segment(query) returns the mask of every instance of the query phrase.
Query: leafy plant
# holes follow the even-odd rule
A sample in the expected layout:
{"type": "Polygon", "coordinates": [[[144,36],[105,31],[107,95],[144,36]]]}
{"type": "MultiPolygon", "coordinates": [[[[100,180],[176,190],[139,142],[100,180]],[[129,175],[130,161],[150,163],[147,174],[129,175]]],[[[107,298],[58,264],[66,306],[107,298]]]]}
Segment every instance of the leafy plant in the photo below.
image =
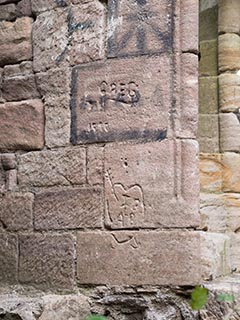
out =
{"type": "Polygon", "coordinates": [[[107,318],[103,316],[99,315],[91,315],[87,317],[86,320],[107,320],[107,318]]]}
{"type": "Polygon", "coordinates": [[[193,310],[197,310],[197,311],[203,308],[206,303],[208,299],[208,289],[198,286],[196,286],[193,291],[191,295],[191,302],[190,304],[193,310]]]}
{"type": "Polygon", "coordinates": [[[223,294],[219,294],[217,297],[217,301],[221,302],[225,302],[232,303],[234,302],[234,296],[229,294],[221,293],[223,294]]]}

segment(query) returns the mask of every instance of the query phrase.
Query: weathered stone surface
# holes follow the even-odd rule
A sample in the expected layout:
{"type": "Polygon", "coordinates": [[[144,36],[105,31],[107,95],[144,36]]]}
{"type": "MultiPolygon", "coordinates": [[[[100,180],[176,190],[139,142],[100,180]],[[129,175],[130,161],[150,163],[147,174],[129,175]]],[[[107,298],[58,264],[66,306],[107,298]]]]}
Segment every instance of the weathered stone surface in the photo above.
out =
{"type": "Polygon", "coordinates": [[[202,114],[214,114],[218,113],[218,78],[216,77],[200,77],[199,80],[199,113],[202,114]]]}
{"type": "Polygon", "coordinates": [[[3,5],[1,6],[0,15],[0,20],[6,20],[11,21],[15,19],[17,15],[16,5],[14,4],[5,4],[7,5],[3,5]]]}
{"type": "Polygon", "coordinates": [[[200,12],[199,30],[200,32],[199,37],[200,41],[215,39],[217,39],[218,35],[218,6],[216,5],[212,7],[200,12]]]}
{"type": "Polygon", "coordinates": [[[20,155],[18,159],[19,163],[19,173],[18,178],[20,187],[30,187],[34,186],[39,187],[63,185],[82,184],[86,183],[86,152],[84,148],[79,147],[75,148],[68,148],[51,151],[33,152],[22,155],[20,155]]]}
{"type": "Polygon", "coordinates": [[[103,196],[101,188],[79,188],[77,189],[64,189],[52,191],[41,192],[36,194],[34,206],[35,228],[39,230],[49,230],[54,229],[58,230],[63,229],[96,228],[102,227],[103,213],[103,196]]]}
{"type": "Polygon", "coordinates": [[[1,233],[0,236],[0,258],[1,256],[0,263],[0,280],[2,283],[6,282],[11,283],[16,282],[17,278],[17,271],[18,257],[17,259],[18,251],[17,238],[14,234],[1,233]]]}
{"type": "Polygon", "coordinates": [[[183,138],[196,138],[197,133],[198,111],[198,59],[196,55],[188,53],[181,54],[181,81],[179,94],[180,96],[180,110],[178,110],[179,114],[178,118],[176,119],[177,129],[177,136],[183,138]]]}
{"type": "Polygon", "coordinates": [[[44,71],[50,68],[59,66],[64,67],[70,62],[71,65],[102,59],[105,51],[104,42],[105,6],[96,0],[93,2],[63,9],[58,9],[45,12],[37,17],[33,30],[34,64],[34,71],[44,71]]]}
{"type": "Polygon", "coordinates": [[[0,220],[6,230],[16,231],[17,230],[27,230],[32,228],[32,209],[34,196],[30,193],[11,193],[13,192],[0,195],[0,220]]]}
{"type": "Polygon", "coordinates": [[[15,154],[11,154],[6,153],[2,154],[0,156],[3,168],[5,169],[3,170],[8,170],[15,169],[16,167],[16,158],[15,154]]]}
{"type": "Polygon", "coordinates": [[[122,59],[120,60],[113,59],[103,62],[74,68],[72,78],[73,85],[72,108],[72,143],[86,143],[106,141],[142,139],[143,141],[150,140],[160,140],[166,137],[167,130],[171,131],[170,108],[171,90],[170,86],[172,74],[169,57],[164,56],[159,57],[145,57],[135,58],[134,61],[122,59]]]}
{"type": "Polygon", "coordinates": [[[225,114],[220,114],[220,128],[221,132],[220,137],[221,150],[224,152],[229,151],[234,151],[239,152],[240,150],[240,114],[228,113],[223,113],[225,114]]]}
{"type": "Polygon", "coordinates": [[[201,232],[201,263],[202,279],[207,280],[211,280],[216,278],[222,276],[229,274],[231,270],[230,253],[230,237],[224,234],[214,233],[201,232]]]}
{"type": "Polygon", "coordinates": [[[218,60],[218,67],[220,72],[231,71],[236,71],[240,69],[240,49],[239,51],[240,43],[240,39],[239,35],[230,33],[226,33],[228,34],[223,34],[219,36],[218,53],[219,51],[218,60]]]}
{"type": "Polygon", "coordinates": [[[31,0],[32,5],[32,9],[34,13],[40,13],[44,11],[50,10],[58,7],[62,7],[63,8],[69,5],[70,1],[68,0],[31,0]]]}
{"type": "Polygon", "coordinates": [[[104,166],[104,149],[103,147],[89,146],[87,149],[87,181],[90,185],[103,184],[104,166]]]}
{"type": "Polygon", "coordinates": [[[171,231],[155,232],[118,232],[114,233],[104,232],[78,232],[77,247],[78,258],[77,265],[77,273],[79,284],[86,284],[133,285],[155,284],[160,285],[189,285],[197,283],[200,279],[199,264],[199,242],[200,238],[198,232],[171,231]]]}
{"type": "Polygon", "coordinates": [[[89,314],[91,314],[90,309],[90,305],[86,296],[81,295],[56,296],[58,295],[46,296],[43,297],[43,311],[39,319],[40,320],[51,320],[56,319],[61,320],[65,320],[69,319],[74,320],[79,320],[86,319],[89,314]]]}
{"type": "Polygon", "coordinates": [[[20,0],[0,0],[0,5],[1,5],[9,3],[15,3],[19,1],[20,0]]]}
{"type": "Polygon", "coordinates": [[[172,50],[172,22],[171,15],[173,14],[170,2],[166,0],[160,1],[154,0],[150,2],[144,1],[137,1],[131,2],[127,0],[123,0],[117,3],[116,1],[110,0],[108,3],[108,10],[109,14],[108,19],[108,31],[107,35],[108,45],[108,56],[114,57],[119,56],[140,55],[152,53],[169,52],[172,50]]]}
{"type": "Polygon", "coordinates": [[[51,148],[53,147],[66,146],[70,144],[70,131],[71,123],[70,100],[70,95],[58,95],[60,96],[55,96],[45,99],[45,138],[46,146],[51,148]]]}
{"type": "Polygon", "coordinates": [[[239,75],[235,74],[225,73],[219,76],[219,103],[221,111],[226,112],[234,112],[235,110],[237,113],[240,108],[240,79],[239,75]]]}
{"type": "Polygon", "coordinates": [[[216,40],[210,40],[206,41],[201,41],[200,44],[200,48],[201,58],[199,64],[199,75],[202,76],[217,76],[218,65],[217,60],[218,62],[218,41],[216,40]]]}
{"type": "Polygon", "coordinates": [[[180,35],[181,39],[181,49],[184,53],[185,52],[189,51],[197,53],[199,49],[198,46],[198,28],[199,12],[198,14],[199,9],[199,5],[197,1],[187,0],[183,0],[179,5],[181,6],[180,23],[181,31],[180,35]]]}
{"type": "Polygon", "coordinates": [[[32,62],[23,62],[19,65],[5,66],[4,70],[2,87],[3,95],[2,93],[3,98],[7,101],[18,101],[36,98],[39,98],[40,96],[36,86],[35,77],[32,71],[32,62]]]}
{"type": "Polygon", "coordinates": [[[47,97],[47,98],[51,97],[55,97],[61,95],[65,95],[70,94],[70,86],[71,76],[70,69],[67,67],[63,68],[55,68],[51,69],[46,72],[41,72],[36,74],[36,80],[39,91],[41,95],[47,97]]]}
{"type": "Polygon", "coordinates": [[[22,0],[17,3],[17,14],[20,16],[32,16],[31,0],[22,0]]]}
{"type": "Polygon", "coordinates": [[[222,189],[222,177],[223,165],[221,159],[221,154],[200,154],[200,177],[201,191],[204,192],[220,192],[222,189]]]}
{"type": "Polygon", "coordinates": [[[218,115],[212,114],[200,114],[199,117],[198,139],[200,146],[200,150],[201,152],[210,153],[215,153],[219,152],[219,130],[218,115]]]}
{"type": "Polygon", "coordinates": [[[15,22],[0,21],[0,50],[1,54],[0,61],[0,66],[17,63],[24,60],[31,60],[32,56],[32,47],[31,40],[32,24],[33,20],[28,17],[18,18],[15,22]]]}
{"type": "Polygon", "coordinates": [[[44,145],[44,114],[43,105],[41,100],[25,100],[27,101],[14,102],[10,102],[0,105],[0,116],[1,120],[0,125],[0,149],[7,150],[19,150],[17,149],[27,150],[42,149],[44,145]]]}
{"type": "Polygon", "coordinates": [[[15,170],[10,170],[6,171],[6,191],[16,191],[17,189],[17,170],[13,169],[15,170]]]}
{"type": "Polygon", "coordinates": [[[198,168],[197,155],[198,151],[197,144],[193,141],[185,141],[178,144],[177,149],[179,151],[174,150],[172,141],[166,140],[165,141],[145,144],[129,145],[120,144],[115,146],[110,144],[105,147],[105,204],[106,212],[105,221],[106,225],[114,229],[129,228],[136,228],[146,226],[153,227],[184,227],[198,224],[198,168]],[[179,153],[176,166],[174,169],[174,151],[179,153]],[[178,188],[178,198],[175,197],[176,188],[178,188]]]}
{"type": "Polygon", "coordinates": [[[240,155],[236,153],[231,152],[227,152],[223,154],[222,158],[222,162],[224,167],[223,174],[223,191],[226,192],[236,192],[236,193],[240,192],[240,155]]]}
{"type": "Polygon", "coordinates": [[[237,0],[232,0],[228,1],[224,0],[220,0],[219,3],[219,20],[218,29],[220,34],[225,33],[235,33],[239,34],[240,30],[240,2],[237,0]]]}
{"type": "Polygon", "coordinates": [[[232,264],[232,270],[236,271],[234,272],[239,272],[240,270],[240,259],[239,255],[240,237],[239,230],[235,233],[230,233],[229,235],[231,239],[231,242],[230,253],[232,264]]]}
{"type": "Polygon", "coordinates": [[[19,270],[19,279],[21,283],[30,284],[30,283],[42,288],[50,289],[51,288],[72,289],[74,282],[74,238],[70,235],[66,234],[62,235],[54,235],[32,234],[30,235],[20,235],[19,238],[20,247],[19,270]]]}

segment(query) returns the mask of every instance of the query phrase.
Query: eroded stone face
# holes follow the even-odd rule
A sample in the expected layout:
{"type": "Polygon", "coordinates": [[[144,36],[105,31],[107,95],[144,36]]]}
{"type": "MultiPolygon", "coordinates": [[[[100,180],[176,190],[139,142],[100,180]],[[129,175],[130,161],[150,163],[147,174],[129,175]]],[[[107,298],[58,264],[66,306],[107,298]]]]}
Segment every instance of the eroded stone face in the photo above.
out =
{"type": "Polygon", "coordinates": [[[156,232],[143,232],[120,232],[116,233],[100,232],[90,232],[78,233],[77,254],[78,252],[77,273],[79,283],[84,284],[138,285],[151,284],[163,285],[170,284],[175,285],[184,284],[189,285],[198,283],[199,279],[199,235],[195,232],[174,231],[156,232]]]}
{"type": "Polygon", "coordinates": [[[17,278],[17,273],[18,253],[18,249],[17,236],[12,234],[0,233],[0,257],[1,255],[0,264],[0,281],[3,283],[7,282],[8,283],[12,283],[16,282],[17,278]]]}
{"type": "Polygon", "coordinates": [[[72,112],[72,143],[87,143],[105,141],[117,141],[138,139],[146,141],[153,140],[161,140],[166,137],[168,130],[171,131],[170,111],[171,103],[171,86],[172,72],[169,58],[167,56],[148,58],[144,57],[131,60],[109,60],[106,62],[76,67],[73,71],[72,79],[73,83],[72,112]]]}

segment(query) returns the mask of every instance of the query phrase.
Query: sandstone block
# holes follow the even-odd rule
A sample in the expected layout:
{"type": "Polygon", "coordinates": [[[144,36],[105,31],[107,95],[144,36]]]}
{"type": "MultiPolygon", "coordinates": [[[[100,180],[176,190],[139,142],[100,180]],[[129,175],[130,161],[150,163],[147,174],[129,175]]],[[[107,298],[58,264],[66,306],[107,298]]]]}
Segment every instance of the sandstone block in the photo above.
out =
{"type": "Polygon", "coordinates": [[[15,169],[17,164],[16,163],[16,158],[15,154],[11,154],[6,153],[2,154],[0,156],[2,164],[4,170],[10,170],[15,169]]]}
{"type": "Polygon", "coordinates": [[[232,112],[236,111],[237,113],[240,108],[240,77],[236,74],[224,73],[219,76],[219,103],[221,111],[226,112],[232,112]]]}
{"type": "Polygon", "coordinates": [[[215,153],[219,152],[219,132],[218,115],[212,114],[211,115],[207,114],[200,114],[199,117],[198,139],[198,140],[200,144],[200,150],[201,152],[210,153],[215,153]]]}
{"type": "Polygon", "coordinates": [[[108,3],[108,10],[109,14],[108,19],[108,30],[107,34],[108,48],[108,56],[114,57],[119,56],[125,56],[149,54],[164,52],[171,52],[172,48],[172,23],[171,16],[174,14],[171,6],[167,0],[160,1],[154,0],[150,2],[144,1],[137,1],[131,2],[127,0],[123,0],[118,2],[111,0],[108,3]]]}
{"type": "Polygon", "coordinates": [[[20,193],[13,192],[0,195],[0,219],[5,228],[5,229],[13,231],[20,230],[27,230],[32,228],[32,209],[34,196],[30,193],[20,193]]]}
{"type": "Polygon", "coordinates": [[[32,16],[31,0],[22,0],[17,3],[17,10],[18,16],[32,16]]]}
{"type": "Polygon", "coordinates": [[[200,177],[201,191],[204,192],[220,192],[222,189],[222,177],[223,165],[221,159],[221,154],[200,154],[200,177]]]}
{"type": "Polygon", "coordinates": [[[240,69],[240,39],[239,35],[230,33],[226,33],[228,34],[223,34],[219,36],[219,42],[218,46],[219,54],[218,56],[219,62],[218,64],[220,73],[221,72],[230,71],[236,71],[240,69]]]}
{"type": "Polygon", "coordinates": [[[31,0],[32,6],[32,8],[33,12],[38,14],[45,11],[48,11],[55,8],[60,7],[64,8],[65,7],[69,5],[70,1],[68,0],[31,0]]]}
{"type": "Polygon", "coordinates": [[[41,96],[45,96],[47,98],[52,97],[56,98],[56,96],[70,94],[70,84],[71,78],[70,69],[66,67],[67,68],[57,68],[51,69],[46,72],[41,72],[36,74],[36,80],[39,91],[41,95],[41,96]]]}
{"type": "Polygon", "coordinates": [[[180,93],[179,91],[180,98],[180,102],[181,106],[179,112],[179,117],[176,121],[177,132],[177,136],[182,138],[195,138],[197,134],[198,110],[198,59],[196,55],[189,53],[185,53],[181,55],[181,76],[180,93]]]}
{"type": "Polygon", "coordinates": [[[228,1],[224,0],[220,0],[219,3],[219,20],[218,29],[220,34],[225,33],[235,33],[239,34],[240,30],[240,2],[237,0],[232,0],[228,1]]]}
{"type": "Polygon", "coordinates": [[[31,42],[32,24],[33,20],[28,17],[20,18],[13,22],[4,21],[0,22],[0,50],[1,54],[0,61],[0,66],[17,63],[24,60],[31,60],[32,56],[32,46],[31,42]]]}
{"type": "Polygon", "coordinates": [[[223,113],[225,114],[220,114],[220,130],[221,132],[220,137],[221,149],[223,152],[230,151],[234,151],[239,152],[240,150],[240,115],[232,113],[223,113]]]}
{"type": "Polygon", "coordinates": [[[23,62],[19,65],[13,66],[5,66],[3,76],[2,90],[3,92],[2,97],[7,101],[18,101],[31,99],[40,97],[39,93],[36,86],[35,77],[32,71],[32,62],[23,62]]]}
{"type": "Polygon", "coordinates": [[[211,6],[213,7],[207,9],[200,12],[200,16],[199,29],[200,33],[199,37],[200,41],[215,39],[217,39],[218,35],[218,5],[211,6]]]}
{"type": "Polygon", "coordinates": [[[199,110],[200,114],[214,114],[218,113],[218,78],[216,77],[200,77],[199,80],[199,110]]]}
{"type": "Polygon", "coordinates": [[[95,63],[85,66],[79,66],[73,69],[72,80],[73,85],[71,106],[72,116],[72,129],[71,136],[73,144],[80,143],[86,143],[110,141],[143,140],[141,141],[161,140],[166,137],[168,131],[171,136],[171,89],[170,85],[172,77],[171,67],[169,58],[165,56],[157,57],[148,57],[138,57],[133,60],[125,59],[118,60],[114,59],[110,59],[105,62],[95,63]]]}
{"type": "Polygon", "coordinates": [[[223,154],[222,158],[222,162],[224,167],[223,174],[223,191],[226,192],[236,192],[236,193],[240,192],[240,155],[236,153],[231,152],[227,152],[223,154]]]}
{"type": "Polygon", "coordinates": [[[12,3],[10,4],[1,5],[0,17],[0,21],[2,20],[6,20],[11,21],[15,19],[17,15],[17,12],[16,5],[12,3]]]}
{"type": "Polygon", "coordinates": [[[62,235],[52,235],[32,234],[30,235],[20,235],[19,238],[20,247],[19,268],[19,282],[26,284],[31,284],[38,287],[48,289],[53,288],[72,289],[74,282],[74,258],[75,254],[74,245],[74,238],[70,235],[66,234],[62,235]]]}
{"type": "Polygon", "coordinates": [[[43,311],[39,319],[40,320],[52,320],[57,318],[59,320],[65,320],[70,319],[74,320],[81,319],[85,319],[91,314],[90,307],[87,297],[80,294],[76,295],[66,295],[62,296],[58,295],[51,295],[43,297],[43,311]]]}
{"type": "Polygon", "coordinates": [[[43,148],[44,144],[44,113],[43,106],[41,100],[25,100],[27,101],[14,102],[10,102],[0,105],[0,116],[1,120],[0,125],[0,149],[7,150],[30,150],[39,149],[43,148]]]}
{"type": "Polygon", "coordinates": [[[6,190],[9,191],[16,191],[17,189],[17,170],[13,169],[15,170],[10,170],[6,171],[6,190]]]}
{"type": "Polygon", "coordinates": [[[201,259],[202,279],[206,280],[218,278],[218,277],[227,275],[231,272],[230,249],[230,237],[224,234],[201,232],[201,259]]]}
{"type": "Polygon", "coordinates": [[[90,185],[103,184],[104,168],[104,149],[103,147],[89,146],[87,149],[87,181],[90,185]]]}
{"type": "Polygon", "coordinates": [[[68,148],[51,151],[33,152],[22,155],[20,155],[18,159],[19,163],[19,173],[18,178],[20,187],[41,187],[63,185],[73,185],[84,184],[86,181],[86,152],[84,148],[79,147],[75,148],[68,148]]]}
{"type": "Polygon", "coordinates": [[[8,282],[8,283],[12,283],[16,282],[17,278],[17,273],[18,255],[18,251],[17,238],[14,234],[1,233],[0,236],[0,258],[1,256],[0,263],[0,279],[1,283],[8,282]]]}
{"type": "Polygon", "coordinates": [[[182,227],[198,225],[198,164],[197,157],[198,149],[197,144],[193,141],[186,141],[178,143],[176,151],[171,140],[165,140],[160,142],[132,145],[127,145],[123,144],[115,145],[108,144],[105,148],[105,224],[112,229],[147,227],[182,227]],[[178,156],[176,167],[174,164],[174,152],[177,152],[176,158],[178,156]],[[178,199],[174,196],[177,187],[179,194],[178,199]]]}
{"type": "Polygon", "coordinates": [[[235,233],[231,233],[229,234],[231,241],[230,253],[232,264],[232,270],[236,271],[234,272],[239,272],[240,268],[240,258],[238,252],[238,251],[240,244],[240,237],[239,232],[235,233]]]}
{"type": "Polygon", "coordinates": [[[181,49],[183,52],[192,51],[198,52],[198,31],[199,9],[199,5],[197,1],[187,0],[185,0],[180,3],[181,9],[180,21],[181,31],[181,49]]]}
{"type": "Polygon", "coordinates": [[[126,231],[113,233],[105,232],[79,232],[77,238],[77,276],[80,284],[92,284],[121,285],[142,285],[146,284],[151,285],[189,285],[197,283],[200,279],[199,270],[199,242],[200,238],[197,232],[172,231],[152,232],[124,232],[126,231]]]}
{"type": "Polygon", "coordinates": [[[202,76],[217,76],[218,64],[218,41],[216,40],[210,40],[206,41],[201,41],[200,44],[200,48],[201,58],[199,64],[199,75],[202,76]]]}
{"type": "Polygon", "coordinates": [[[54,147],[66,146],[70,144],[70,131],[71,123],[70,100],[70,96],[66,95],[61,95],[57,96],[50,97],[45,99],[45,138],[46,146],[51,148],[54,147]]]}
{"type": "Polygon", "coordinates": [[[100,188],[79,188],[77,189],[66,189],[37,193],[35,199],[34,208],[35,228],[39,230],[49,230],[53,229],[57,230],[66,229],[95,228],[100,228],[102,225],[103,216],[102,191],[100,188]]]}

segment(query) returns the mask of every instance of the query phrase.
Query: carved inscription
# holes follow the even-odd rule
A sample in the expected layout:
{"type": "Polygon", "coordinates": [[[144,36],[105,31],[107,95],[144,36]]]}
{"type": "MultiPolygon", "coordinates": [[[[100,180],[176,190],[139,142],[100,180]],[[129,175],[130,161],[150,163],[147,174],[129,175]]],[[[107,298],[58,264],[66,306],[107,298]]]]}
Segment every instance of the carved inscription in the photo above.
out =
{"type": "Polygon", "coordinates": [[[120,59],[108,60],[104,63],[92,63],[91,65],[75,67],[73,70],[72,81],[72,99],[71,103],[72,119],[72,131],[71,140],[74,144],[81,143],[134,140],[153,141],[165,139],[170,122],[171,94],[171,84],[172,74],[170,58],[166,56],[162,57],[142,57],[131,60],[120,59]]]}
{"type": "Polygon", "coordinates": [[[108,52],[109,56],[117,56],[140,55],[151,53],[171,52],[172,48],[172,24],[173,8],[172,1],[166,0],[116,0],[109,0],[108,33],[108,52]]]}

